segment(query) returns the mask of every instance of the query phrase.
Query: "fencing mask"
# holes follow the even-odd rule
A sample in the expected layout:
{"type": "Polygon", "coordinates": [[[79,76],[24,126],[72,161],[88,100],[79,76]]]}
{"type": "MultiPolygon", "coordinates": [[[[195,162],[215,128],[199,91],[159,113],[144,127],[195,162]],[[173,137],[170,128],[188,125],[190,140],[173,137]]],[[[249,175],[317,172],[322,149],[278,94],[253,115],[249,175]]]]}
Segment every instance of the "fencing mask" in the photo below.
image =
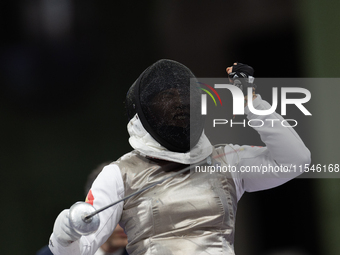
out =
{"type": "Polygon", "coordinates": [[[200,101],[201,93],[196,84],[194,74],[187,67],[182,64],[172,60],[162,59],[153,64],[144,71],[129,89],[125,102],[127,111],[127,115],[130,120],[137,113],[143,126],[152,137],[163,146],[171,151],[178,152],[187,152],[196,145],[203,131],[203,118],[200,111],[201,103],[200,101]]]}

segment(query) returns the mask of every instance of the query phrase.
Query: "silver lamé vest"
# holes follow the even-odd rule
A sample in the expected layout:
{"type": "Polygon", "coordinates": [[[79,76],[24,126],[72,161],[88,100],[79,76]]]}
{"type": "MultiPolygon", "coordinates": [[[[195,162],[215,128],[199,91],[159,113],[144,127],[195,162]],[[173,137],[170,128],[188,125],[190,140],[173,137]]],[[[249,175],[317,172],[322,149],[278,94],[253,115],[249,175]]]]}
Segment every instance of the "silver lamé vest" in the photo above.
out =
{"type": "MultiPolygon", "coordinates": [[[[128,238],[127,252],[131,255],[143,254],[166,255],[190,255],[211,254],[215,255],[222,254],[234,254],[234,231],[237,202],[235,184],[229,173],[218,173],[210,174],[206,172],[200,172],[192,170],[169,179],[137,195],[125,200],[123,211],[120,223],[124,228],[128,238]]],[[[125,187],[125,196],[143,188],[170,175],[187,166],[167,161],[149,159],[139,155],[138,151],[133,151],[115,162],[120,168],[125,187]]],[[[223,148],[214,149],[212,156],[222,166],[228,163],[224,161],[223,148]]]]}

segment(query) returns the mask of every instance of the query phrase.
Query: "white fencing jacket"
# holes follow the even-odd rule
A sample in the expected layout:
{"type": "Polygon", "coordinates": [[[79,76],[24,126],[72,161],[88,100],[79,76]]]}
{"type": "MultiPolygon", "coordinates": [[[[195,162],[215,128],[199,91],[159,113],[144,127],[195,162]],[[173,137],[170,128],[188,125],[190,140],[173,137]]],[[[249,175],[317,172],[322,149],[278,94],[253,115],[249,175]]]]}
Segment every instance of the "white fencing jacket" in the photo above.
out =
{"type": "MultiPolygon", "coordinates": [[[[245,191],[250,192],[268,189],[278,186],[299,175],[298,166],[305,166],[305,164],[310,164],[310,153],[298,135],[292,127],[283,127],[279,121],[271,122],[264,119],[278,119],[283,120],[282,116],[276,113],[265,116],[255,115],[246,106],[245,111],[249,120],[256,119],[263,120],[264,125],[263,126],[254,128],[259,134],[266,147],[241,146],[229,144],[224,147],[226,160],[233,169],[232,175],[236,187],[237,197],[238,201],[245,191]],[[280,170],[285,170],[289,169],[289,173],[280,170]],[[269,171],[275,168],[276,171],[269,171]]],[[[133,148],[137,150],[143,155],[186,164],[197,162],[206,158],[212,153],[212,148],[208,139],[203,133],[201,138],[197,144],[190,153],[177,153],[168,151],[154,140],[143,127],[137,115],[128,123],[128,129],[130,136],[129,142],[133,148]]],[[[97,232],[88,236],[83,236],[77,241],[66,247],[61,246],[57,241],[53,233],[50,238],[49,247],[55,255],[61,255],[94,254],[97,250],[107,239],[111,234],[120,220],[123,208],[123,202],[122,202],[100,213],[100,226],[97,232]]],[[[124,197],[124,185],[119,167],[115,164],[110,164],[103,169],[93,184],[88,198],[95,208],[99,209],[124,197]]],[[[262,100],[260,94],[253,102],[253,106],[259,110],[265,110],[271,107],[266,101],[262,100]]],[[[129,153],[123,156],[128,157],[129,153]]]]}

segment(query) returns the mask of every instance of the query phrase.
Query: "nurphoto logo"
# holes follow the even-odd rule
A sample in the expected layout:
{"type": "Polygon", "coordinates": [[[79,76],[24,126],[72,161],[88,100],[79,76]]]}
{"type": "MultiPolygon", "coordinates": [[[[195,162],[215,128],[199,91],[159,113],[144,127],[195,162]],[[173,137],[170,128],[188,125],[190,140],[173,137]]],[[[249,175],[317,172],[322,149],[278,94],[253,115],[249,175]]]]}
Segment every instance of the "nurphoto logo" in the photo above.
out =
{"type": "MultiPolygon", "coordinates": [[[[309,90],[301,87],[272,87],[271,91],[272,103],[269,109],[256,109],[256,108],[252,99],[253,90],[250,86],[247,90],[247,95],[250,100],[247,100],[247,105],[250,112],[258,116],[260,118],[248,120],[244,119],[241,121],[235,121],[235,119],[215,118],[212,121],[212,127],[216,127],[218,125],[225,125],[229,123],[230,127],[239,126],[262,127],[267,122],[274,128],[275,123],[279,123],[284,127],[290,128],[299,125],[296,119],[283,119],[260,117],[262,116],[268,116],[276,111],[280,100],[281,111],[281,115],[284,116],[287,114],[287,105],[292,105],[306,116],[312,116],[311,112],[303,105],[311,100],[311,94],[309,90]],[[291,98],[288,96],[292,93],[299,96],[299,98],[291,98]],[[278,91],[280,91],[280,98],[278,95],[278,91]]],[[[212,109],[208,109],[208,99],[207,94],[213,100],[215,107],[224,107],[222,103],[223,99],[223,94],[226,91],[232,95],[232,112],[234,116],[239,115],[245,115],[245,96],[240,88],[231,84],[220,82],[213,82],[214,85],[210,85],[205,82],[198,81],[199,89],[205,92],[201,94],[201,115],[207,115],[209,111],[216,112],[217,108],[212,109]]],[[[221,114],[221,118],[225,116],[221,114]]]]}

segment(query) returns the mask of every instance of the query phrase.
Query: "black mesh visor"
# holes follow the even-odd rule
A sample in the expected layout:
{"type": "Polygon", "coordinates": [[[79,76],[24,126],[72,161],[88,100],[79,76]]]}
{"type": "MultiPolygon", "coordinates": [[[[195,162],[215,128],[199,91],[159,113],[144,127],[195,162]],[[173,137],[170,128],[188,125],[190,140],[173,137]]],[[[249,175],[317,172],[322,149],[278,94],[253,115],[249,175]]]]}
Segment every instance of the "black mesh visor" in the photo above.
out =
{"type": "Polygon", "coordinates": [[[200,110],[200,101],[201,93],[195,82],[190,82],[190,78],[195,78],[192,72],[185,66],[175,61],[169,60],[160,60],[146,69],[131,87],[127,95],[126,103],[127,113],[130,120],[137,112],[144,127],[154,139],[169,150],[177,152],[186,152],[196,145],[202,133],[204,125],[200,110]]]}

